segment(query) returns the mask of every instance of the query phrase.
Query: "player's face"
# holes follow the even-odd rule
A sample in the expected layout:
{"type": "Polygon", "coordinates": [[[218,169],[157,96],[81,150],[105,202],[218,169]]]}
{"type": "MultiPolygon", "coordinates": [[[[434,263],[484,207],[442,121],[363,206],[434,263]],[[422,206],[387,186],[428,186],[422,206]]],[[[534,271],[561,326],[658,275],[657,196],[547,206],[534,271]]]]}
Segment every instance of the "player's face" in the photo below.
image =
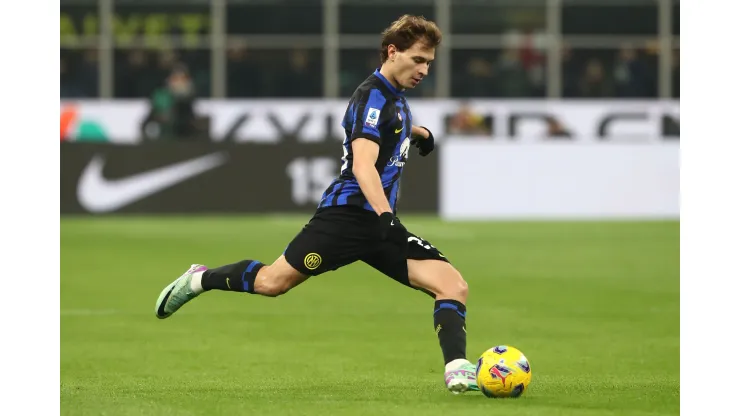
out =
{"type": "Polygon", "coordinates": [[[395,81],[403,88],[413,88],[417,86],[424,77],[428,75],[431,63],[434,59],[435,55],[435,49],[428,47],[422,42],[416,42],[412,47],[402,52],[396,51],[394,55],[395,62],[393,62],[395,81]]]}

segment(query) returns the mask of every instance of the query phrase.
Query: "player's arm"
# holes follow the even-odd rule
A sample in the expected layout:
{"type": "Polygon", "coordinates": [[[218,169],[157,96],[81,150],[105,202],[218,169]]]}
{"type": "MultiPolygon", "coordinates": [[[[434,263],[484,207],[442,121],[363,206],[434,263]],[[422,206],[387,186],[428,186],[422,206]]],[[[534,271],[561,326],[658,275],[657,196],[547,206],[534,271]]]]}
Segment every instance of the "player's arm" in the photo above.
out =
{"type": "Polygon", "coordinates": [[[381,132],[396,115],[392,108],[386,105],[386,99],[380,91],[376,89],[369,90],[357,101],[354,121],[354,126],[350,140],[353,154],[352,170],[363,194],[374,211],[379,215],[387,212],[392,213],[390,204],[385,194],[379,172],[375,166],[377,161],[382,141],[381,132]]]}
{"type": "Polygon", "coordinates": [[[420,137],[424,139],[428,139],[430,134],[428,130],[424,128],[414,125],[412,125],[412,130],[411,135],[414,137],[420,137]]]}
{"type": "Polygon", "coordinates": [[[411,143],[417,147],[421,156],[426,156],[434,150],[435,144],[434,137],[432,133],[426,128],[422,126],[418,126],[412,125],[411,131],[411,135],[412,139],[411,143]]]}
{"type": "Polygon", "coordinates": [[[352,171],[360,187],[363,194],[375,212],[380,215],[386,212],[392,212],[389,202],[385,195],[380,176],[375,166],[379,152],[379,144],[372,140],[360,137],[352,140],[353,162],[352,171]]]}
{"type": "Polygon", "coordinates": [[[395,107],[387,106],[385,98],[378,90],[371,90],[358,103],[351,140],[353,159],[352,171],[366,200],[378,216],[379,237],[384,240],[388,239],[403,243],[407,241],[407,230],[394,215],[384,191],[380,175],[376,167],[382,142],[381,131],[388,126],[388,122],[395,121],[396,116],[395,107]]]}

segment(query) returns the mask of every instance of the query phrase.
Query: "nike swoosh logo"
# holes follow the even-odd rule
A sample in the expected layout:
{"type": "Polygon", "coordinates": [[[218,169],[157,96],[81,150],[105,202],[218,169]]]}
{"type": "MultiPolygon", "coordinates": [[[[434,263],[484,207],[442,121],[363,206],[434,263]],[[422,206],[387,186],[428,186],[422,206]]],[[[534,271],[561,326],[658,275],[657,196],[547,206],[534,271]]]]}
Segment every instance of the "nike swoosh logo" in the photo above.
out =
{"type": "Polygon", "coordinates": [[[120,179],[112,180],[106,179],[103,174],[105,158],[99,155],[95,155],[83,172],[78,183],[77,192],[78,200],[82,207],[91,212],[97,213],[113,211],[140,200],[224,164],[227,158],[226,153],[215,153],[140,173],[120,179]]]}
{"type": "Polygon", "coordinates": [[[401,129],[395,130],[395,133],[399,133],[403,130],[403,126],[401,129]]]}

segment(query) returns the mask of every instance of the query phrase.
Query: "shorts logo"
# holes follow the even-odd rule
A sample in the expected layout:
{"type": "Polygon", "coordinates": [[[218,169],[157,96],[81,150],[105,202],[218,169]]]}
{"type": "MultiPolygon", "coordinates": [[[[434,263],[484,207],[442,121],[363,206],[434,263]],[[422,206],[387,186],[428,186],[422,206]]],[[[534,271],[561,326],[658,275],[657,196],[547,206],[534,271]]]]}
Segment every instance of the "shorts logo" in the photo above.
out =
{"type": "Polygon", "coordinates": [[[308,253],[304,259],[304,263],[305,267],[309,270],[314,270],[318,268],[321,264],[322,263],[322,259],[320,255],[316,253],[308,253]]]}

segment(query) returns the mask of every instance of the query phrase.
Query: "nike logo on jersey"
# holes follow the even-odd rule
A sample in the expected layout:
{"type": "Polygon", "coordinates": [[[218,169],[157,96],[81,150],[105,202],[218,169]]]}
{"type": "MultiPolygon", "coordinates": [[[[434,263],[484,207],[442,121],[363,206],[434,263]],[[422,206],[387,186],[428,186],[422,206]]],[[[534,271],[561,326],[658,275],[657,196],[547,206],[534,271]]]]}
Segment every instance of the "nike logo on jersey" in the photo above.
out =
{"type": "Polygon", "coordinates": [[[224,153],[216,153],[158,168],[119,179],[111,180],[104,177],[103,172],[105,161],[104,156],[96,155],[85,168],[78,183],[77,194],[80,205],[90,212],[110,212],[131,204],[224,164],[227,158],[224,153]]]}
{"type": "Polygon", "coordinates": [[[403,127],[402,127],[399,129],[395,130],[395,133],[400,133],[403,129],[403,127]]]}

